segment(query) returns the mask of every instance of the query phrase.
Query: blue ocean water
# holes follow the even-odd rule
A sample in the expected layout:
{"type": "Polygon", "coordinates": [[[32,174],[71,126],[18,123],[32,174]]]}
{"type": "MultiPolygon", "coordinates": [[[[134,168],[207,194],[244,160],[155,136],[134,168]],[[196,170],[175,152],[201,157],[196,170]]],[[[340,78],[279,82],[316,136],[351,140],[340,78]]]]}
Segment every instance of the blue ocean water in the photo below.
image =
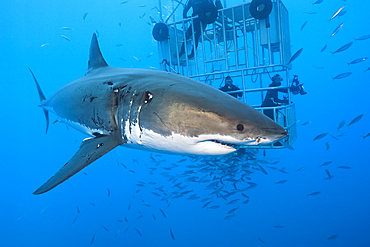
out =
{"type": "MultiPolygon", "coordinates": [[[[244,192],[250,200],[238,193],[227,200],[208,195],[213,190],[205,190],[208,183],[188,182],[181,174],[202,163],[183,156],[163,155],[119,147],[98,160],[66,182],[47,193],[36,196],[31,193],[57,171],[72,157],[86,136],[62,124],[54,124],[45,136],[45,121],[34,83],[28,67],[33,70],[46,96],[50,96],[63,85],[84,75],[87,67],[88,51],[92,33],[98,31],[100,46],[106,60],[111,66],[141,68],[158,67],[157,45],[151,34],[152,27],[147,24],[149,14],[158,19],[155,7],[157,1],[101,1],[19,1],[1,1],[1,77],[2,135],[1,148],[2,163],[0,167],[2,193],[0,208],[1,246],[370,246],[369,175],[369,138],[362,138],[370,132],[368,94],[370,87],[369,60],[357,64],[347,65],[353,60],[369,56],[370,39],[354,40],[370,33],[368,14],[370,3],[366,1],[325,0],[321,3],[313,5],[313,1],[283,1],[289,12],[292,52],[305,48],[295,61],[291,74],[297,74],[308,92],[306,96],[294,96],[298,122],[298,138],[293,145],[294,150],[267,150],[265,157],[261,151],[256,154],[256,159],[269,162],[261,162],[268,175],[257,171],[249,177],[259,186],[244,192]],[[160,200],[180,187],[189,186],[180,191],[193,191],[177,199],[160,200]],[[362,113],[364,118],[353,125],[336,130],[342,119],[348,124],[362,113]],[[328,21],[337,10],[346,3],[346,14],[328,21]],[[354,42],[348,50],[334,54],[330,53],[350,42],[354,42]],[[346,72],[353,72],[348,78],[335,80],[331,78],[346,72]],[[206,208],[201,200],[209,196],[214,201],[206,208]],[[329,38],[336,27],[342,23],[343,27],[337,34],[329,38]],[[323,133],[331,134],[319,140],[313,141],[316,136],[323,133]],[[201,198],[194,200],[186,199],[195,193],[201,198]],[[234,216],[227,220],[228,212],[235,208],[234,216]],[[333,175],[333,179],[327,179],[326,168],[333,175]],[[270,169],[266,166],[274,166],[286,173],[270,169]],[[318,166],[328,161],[333,163],[322,167],[318,166]],[[331,137],[346,133],[337,140],[331,137]],[[337,234],[337,238],[330,240],[325,239],[337,234]],[[235,204],[225,204],[238,198],[235,204]],[[216,209],[208,208],[212,205],[221,206],[216,209]],[[306,195],[314,192],[322,192],[317,195],[306,195]],[[288,180],[282,184],[274,183],[282,180],[288,180]],[[337,168],[348,165],[351,169],[337,168]],[[143,188],[138,181],[146,182],[143,188]],[[320,52],[326,44],[327,50],[320,52]],[[308,166],[302,171],[295,170],[308,166]]],[[[229,7],[242,1],[228,1],[229,7]]],[[[203,177],[206,173],[196,172],[194,176],[203,177]]],[[[232,183],[224,189],[232,191],[232,183]]]]}

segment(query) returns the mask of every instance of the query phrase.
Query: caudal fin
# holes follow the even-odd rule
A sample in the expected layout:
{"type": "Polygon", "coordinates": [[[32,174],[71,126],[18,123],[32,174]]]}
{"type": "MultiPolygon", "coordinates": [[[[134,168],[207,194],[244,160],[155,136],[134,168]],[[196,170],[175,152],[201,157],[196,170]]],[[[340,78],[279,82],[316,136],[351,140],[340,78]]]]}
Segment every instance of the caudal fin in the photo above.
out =
{"type": "MultiPolygon", "coordinates": [[[[46,99],[37,80],[34,75],[31,69],[29,68],[30,71],[33,77],[36,84],[40,99],[40,103],[41,103],[46,99]]],[[[44,109],[43,109],[46,119],[46,123],[47,123],[46,128],[46,132],[47,134],[49,124],[49,120],[48,111],[44,109]]]]}

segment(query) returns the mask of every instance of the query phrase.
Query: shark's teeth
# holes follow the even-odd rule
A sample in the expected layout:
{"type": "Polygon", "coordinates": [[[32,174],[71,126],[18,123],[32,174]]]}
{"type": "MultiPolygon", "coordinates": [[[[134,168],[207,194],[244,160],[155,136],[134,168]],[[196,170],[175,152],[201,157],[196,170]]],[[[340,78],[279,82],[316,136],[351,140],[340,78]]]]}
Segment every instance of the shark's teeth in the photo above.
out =
{"type": "Polygon", "coordinates": [[[219,144],[220,144],[224,146],[225,146],[236,149],[238,145],[229,143],[223,141],[215,140],[208,140],[219,144]]]}

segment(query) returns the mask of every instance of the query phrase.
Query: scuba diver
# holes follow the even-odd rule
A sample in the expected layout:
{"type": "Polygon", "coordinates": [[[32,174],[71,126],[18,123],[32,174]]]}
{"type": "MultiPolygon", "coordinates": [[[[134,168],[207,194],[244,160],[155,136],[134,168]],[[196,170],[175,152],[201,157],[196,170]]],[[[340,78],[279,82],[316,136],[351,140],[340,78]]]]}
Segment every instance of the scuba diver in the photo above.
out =
{"type": "MultiPolygon", "coordinates": [[[[197,49],[198,43],[199,38],[201,34],[201,30],[205,30],[207,24],[213,23],[217,19],[218,11],[212,0],[188,0],[183,11],[183,17],[184,19],[188,18],[187,13],[192,7],[193,9],[192,16],[198,16],[198,18],[193,19],[193,23],[189,26],[186,32],[186,40],[188,40],[192,35],[192,24],[194,28],[194,35],[195,43],[194,47],[191,52],[191,54],[187,57],[190,59],[194,57],[194,49],[197,49]],[[202,24],[202,29],[201,27],[202,24]]],[[[180,57],[185,54],[185,47],[186,41],[182,44],[181,50],[179,54],[179,58],[180,57]]]]}
{"type": "MultiPolygon", "coordinates": [[[[229,76],[228,75],[225,79],[225,86],[219,88],[220,90],[225,92],[232,91],[237,91],[241,89],[239,88],[233,84],[233,81],[231,77],[229,76]]],[[[240,97],[242,97],[243,93],[241,92],[234,92],[236,93],[231,93],[230,95],[236,98],[239,96],[240,97]]]]}
{"type": "MultiPolygon", "coordinates": [[[[288,98],[284,95],[284,99],[279,99],[278,94],[280,92],[284,93],[288,93],[288,88],[283,88],[279,89],[268,89],[264,100],[261,106],[264,107],[270,107],[279,106],[279,102],[281,104],[288,104],[289,102],[288,98]]],[[[303,84],[300,84],[298,80],[298,76],[294,75],[293,81],[290,90],[290,91],[295,95],[299,94],[304,95],[308,93],[304,91],[303,84]]],[[[271,78],[272,82],[269,86],[270,87],[277,87],[281,86],[281,81],[284,79],[278,74],[277,74],[271,78]]],[[[274,114],[273,109],[267,109],[262,112],[267,116],[274,120],[274,114]]]]}

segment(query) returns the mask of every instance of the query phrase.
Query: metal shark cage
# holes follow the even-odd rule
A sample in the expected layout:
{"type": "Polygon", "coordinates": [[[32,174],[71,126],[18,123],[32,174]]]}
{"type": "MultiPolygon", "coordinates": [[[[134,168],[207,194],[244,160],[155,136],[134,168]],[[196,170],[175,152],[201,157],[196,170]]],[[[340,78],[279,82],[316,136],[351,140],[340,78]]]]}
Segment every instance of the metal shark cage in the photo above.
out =
{"type": "Polygon", "coordinates": [[[255,18],[251,13],[251,2],[241,4],[226,8],[226,0],[222,2],[215,0],[218,8],[218,16],[215,22],[207,25],[204,31],[201,24],[201,34],[198,47],[195,46],[194,26],[190,24],[199,16],[182,19],[182,13],[184,6],[183,1],[169,0],[171,5],[165,9],[173,9],[168,12],[167,18],[163,21],[162,5],[160,0],[159,1],[160,22],[153,28],[153,36],[158,42],[160,69],[179,74],[198,80],[216,87],[221,86],[226,76],[231,76],[233,83],[241,89],[226,93],[242,93],[241,100],[263,113],[265,109],[273,111],[273,120],[285,128],[289,134],[285,139],[277,143],[267,145],[249,146],[249,148],[279,148],[290,147],[297,137],[296,128],[295,104],[291,102],[291,97],[289,77],[289,71],[292,67],[289,63],[291,56],[288,11],[280,0],[259,0],[257,8],[265,8],[265,1],[272,3],[272,11],[263,18],[255,18]],[[283,79],[283,86],[273,88],[288,90],[287,97],[290,103],[271,107],[262,107],[261,105],[271,82],[271,74],[279,73],[283,79]],[[191,37],[186,41],[186,32],[190,25],[192,33],[191,37]],[[185,55],[180,57],[179,53],[183,44],[185,49],[185,55]],[[187,56],[194,48],[195,52],[193,59],[187,56]]]}

